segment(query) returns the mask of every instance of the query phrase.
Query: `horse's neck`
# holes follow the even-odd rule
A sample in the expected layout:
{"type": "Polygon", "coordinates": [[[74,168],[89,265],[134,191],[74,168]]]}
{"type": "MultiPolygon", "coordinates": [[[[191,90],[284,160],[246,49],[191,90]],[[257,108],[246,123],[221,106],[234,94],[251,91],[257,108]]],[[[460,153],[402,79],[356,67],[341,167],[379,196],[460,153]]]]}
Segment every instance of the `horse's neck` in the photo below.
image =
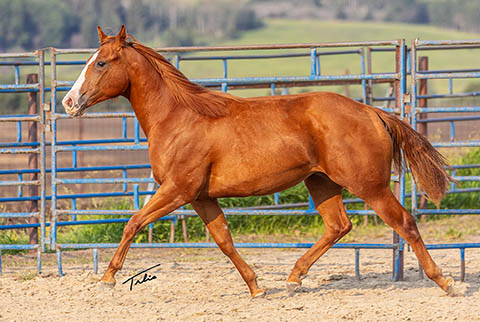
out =
{"type": "Polygon", "coordinates": [[[188,113],[186,109],[175,108],[175,102],[168,89],[163,82],[159,74],[150,68],[135,68],[130,73],[130,89],[128,98],[132,106],[141,127],[147,137],[147,139],[153,127],[174,117],[180,113],[188,113]]]}

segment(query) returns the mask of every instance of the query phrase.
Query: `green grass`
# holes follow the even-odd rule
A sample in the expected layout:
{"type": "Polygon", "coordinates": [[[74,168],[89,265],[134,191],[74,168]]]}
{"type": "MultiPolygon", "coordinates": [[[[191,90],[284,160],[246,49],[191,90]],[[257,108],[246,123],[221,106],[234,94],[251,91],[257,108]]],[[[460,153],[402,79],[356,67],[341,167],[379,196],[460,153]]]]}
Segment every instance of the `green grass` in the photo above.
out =
{"type": "Polygon", "coordinates": [[[244,33],[242,36],[235,40],[224,42],[230,44],[275,43],[325,42],[353,41],[374,40],[386,40],[404,38],[408,40],[416,38],[429,39],[450,39],[471,38],[475,34],[469,33],[461,32],[424,25],[393,23],[365,22],[340,21],[300,20],[273,19],[267,19],[265,27],[244,33]]]}
{"type": "MultiPolygon", "coordinates": [[[[469,192],[471,193],[452,194],[447,196],[442,200],[441,205],[442,208],[457,209],[476,209],[480,208],[480,193],[476,192],[469,192]]],[[[464,165],[473,164],[480,164],[480,148],[472,148],[470,151],[460,158],[455,161],[454,164],[464,165]]],[[[456,176],[480,176],[480,168],[469,169],[461,169],[456,171],[456,176]]],[[[480,182],[470,181],[460,182],[456,184],[456,189],[467,188],[480,188],[480,182]]]]}
{"type": "MultiPolygon", "coordinates": [[[[29,238],[27,234],[23,231],[15,230],[2,230],[0,234],[0,244],[29,244],[29,238]]],[[[13,254],[26,253],[29,251],[27,250],[2,250],[3,255],[4,254],[13,254]]]]}

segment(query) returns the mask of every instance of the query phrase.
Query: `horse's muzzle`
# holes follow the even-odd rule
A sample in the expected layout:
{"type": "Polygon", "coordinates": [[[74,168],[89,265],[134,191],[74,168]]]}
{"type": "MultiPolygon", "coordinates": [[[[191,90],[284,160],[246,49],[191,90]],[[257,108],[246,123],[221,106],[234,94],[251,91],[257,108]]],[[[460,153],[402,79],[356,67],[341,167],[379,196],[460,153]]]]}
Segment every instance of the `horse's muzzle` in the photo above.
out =
{"type": "Polygon", "coordinates": [[[69,115],[71,117],[76,117],[81,116],[85,112],[87,105],[87,101],[84,97],[84,95],[80,96],[80,98],[76,102],[74,98],[73,98],[68,95],[67,94],[62,101],[62,105],[64,106],[65,110],[69,115]]]}

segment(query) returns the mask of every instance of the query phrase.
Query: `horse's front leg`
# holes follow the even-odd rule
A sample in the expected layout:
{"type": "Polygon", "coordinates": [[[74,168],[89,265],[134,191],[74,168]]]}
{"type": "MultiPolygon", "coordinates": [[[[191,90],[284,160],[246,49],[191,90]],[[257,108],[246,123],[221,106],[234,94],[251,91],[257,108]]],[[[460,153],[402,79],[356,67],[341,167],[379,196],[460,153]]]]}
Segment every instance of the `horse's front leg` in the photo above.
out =
{"type": "Polygon", "coordinates": [[[196,200],[191,202],[191,205],[205,223],[213,238],[223,253],[232,261],[249,288],[252,297],[258,297],[264,295],[264,290],[259,288],[257,284],[257,278],[255,273],[243,259],[237,251],[234,246],[225,216],[216,199],[210,199],[206,200],[196,200]]]}
{"type": "Polygon", "coordinates": [[[115,280],[114,276],[118,270],[122,268],[126,255],[135,235],[144,227],[150,223],[164,216],[185,204],[190,202],[195,194],[194,192],[180,191],[177,185],[164,182],[146,205],[141,210],[131,217],[124,229],[123,236],[121,241],[110,263],[101,280],[106,285],[113,287],[115,284],[115,280]]]}

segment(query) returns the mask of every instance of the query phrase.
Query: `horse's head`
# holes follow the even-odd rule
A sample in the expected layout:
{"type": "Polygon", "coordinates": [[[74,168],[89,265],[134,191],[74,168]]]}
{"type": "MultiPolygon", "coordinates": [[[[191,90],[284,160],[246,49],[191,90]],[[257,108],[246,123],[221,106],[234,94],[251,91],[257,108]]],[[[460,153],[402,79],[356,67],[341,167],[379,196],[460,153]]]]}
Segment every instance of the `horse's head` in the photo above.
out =
{"type": "Polygon", "coordinates": [[[126,45],[126,40],[127,36],[125,27],[123,25],[116,37],[108,36],[98,27],[98,33],[101,45],[95,53],[90,57],[80,75],[69,92],[65,96],[62,103],[67,113],[72,117],[81,116],[87,108],[102,101],[124,94],[128,90],[129,84],[129,79],[124,61],[126,60],[122,59],[123,49],[126,45]]]}

